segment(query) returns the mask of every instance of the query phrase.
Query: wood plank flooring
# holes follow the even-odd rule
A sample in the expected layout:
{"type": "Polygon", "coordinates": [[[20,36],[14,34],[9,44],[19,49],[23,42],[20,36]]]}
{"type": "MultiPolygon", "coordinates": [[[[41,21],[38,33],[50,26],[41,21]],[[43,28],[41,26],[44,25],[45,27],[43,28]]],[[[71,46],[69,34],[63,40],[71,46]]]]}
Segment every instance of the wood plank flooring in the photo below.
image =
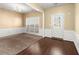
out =
{"type": "Polygon", "coordinates": [[[22,34],[17,34],[9,36],[3,37],[0,38],[0,55],[16,55],[18,53],[31,45],[42,38],[41,36],[30,34],[24,33],[20,33],[22,34]]]}
{"type": "Polygon", "coordinates": [[[54,37],[50,38],[46,37],[44,38],[40,36],[31,34],[23,33],[19,34],[14,35],[1,38],[0,39],[0,55],[78,55],[78,52],[77,51],[74,43],[70,41],[66,41],[60,38],[56,38],[54,37]]]}
{"type": "Polygon", "coordinates": [[[78,53],[75,46],[73,42],[69,41],[67,41],[57,38],[50,38],[46,37],[42,39],[30,46],[17,54],[18,55],[78,55],[78,53]]]}

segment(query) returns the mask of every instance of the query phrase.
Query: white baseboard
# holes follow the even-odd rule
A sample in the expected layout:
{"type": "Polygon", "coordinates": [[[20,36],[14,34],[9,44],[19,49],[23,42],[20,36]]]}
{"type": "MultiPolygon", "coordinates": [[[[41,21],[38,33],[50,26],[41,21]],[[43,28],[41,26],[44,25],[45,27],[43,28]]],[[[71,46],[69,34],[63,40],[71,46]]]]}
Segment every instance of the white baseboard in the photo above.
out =
{"type": "Polygon", "coordinates": [[[10,35],[22,33],[24,33],[24,28],[7,28],[3,29],[0,29],[0,37],[4,37],[10,35]]]}
{"type": "Polygon", "coordinates": [[[43,29],[41,27],[38,33],[28,32],[27,31],[25,27],[25,33],[33,34],[41,36],[45,35],[43,33],[43,29]]]}
{"type": "Polygon", "coordinates": [[[75,44],[79,54],[79,33],[75,33],[76,35],[76,37],[75,44]]]}
{"type": "Polygon", "coordinates": [[[51,37],[51,30],[49,29],[45,29],[44,32],[44,36],[47,37],[51,37]]]}
{"type": "Polygon", "coordinates": [[[64,34],[63,38],[64,40],[73,41],[76,39],[75,31],[69,30],[64,30],[64,34]]]}

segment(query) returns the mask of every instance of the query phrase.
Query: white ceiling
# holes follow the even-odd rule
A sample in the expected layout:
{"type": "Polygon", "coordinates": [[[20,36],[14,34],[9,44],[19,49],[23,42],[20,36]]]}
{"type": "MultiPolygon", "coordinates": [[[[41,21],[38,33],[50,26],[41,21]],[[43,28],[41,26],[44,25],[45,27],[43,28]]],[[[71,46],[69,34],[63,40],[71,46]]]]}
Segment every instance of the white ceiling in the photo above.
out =
{"type": "Polygon", "coordinates": [[[0,8],[2,8],[8,10],[15,11],[21,13],[25,13],[30,12],[35,10],[33,9],[26,4],[22,3],[0,3],[0,8]]]}
{"type": "MultiPolygon", "coordinates": [[[[2,8],[7,10],[14,11],[21,13],[26,13],[34,11],[33,12],[37,11],[33,9],[25,3],[0,3],[0,8],[2,8]]],[[[35,3],[37,4],[43,9],[44,9],[57,6],[64,5],[61,3],[35,3]]]]}
{"type": "Polygon", "coordinates": [[[64,4],[65,3],[38,3],[41,8],[44,9],[52,7],[60,6],[64,4]]]}

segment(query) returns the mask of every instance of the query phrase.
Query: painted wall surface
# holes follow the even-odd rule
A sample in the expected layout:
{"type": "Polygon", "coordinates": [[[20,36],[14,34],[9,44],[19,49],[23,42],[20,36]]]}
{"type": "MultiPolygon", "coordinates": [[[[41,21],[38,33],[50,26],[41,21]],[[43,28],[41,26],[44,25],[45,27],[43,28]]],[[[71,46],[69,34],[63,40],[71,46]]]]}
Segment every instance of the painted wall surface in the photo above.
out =
{"type": "Polygon", "coordinates": [[[42,13],[38,12],[31,12],[26,14],[25,15],[25,21],[28,17],[39,16],[40,18],[40,27],[41,29],[43,24],[41,23],[43,23],[42,21],[43,17],[42,19],[42,13]]]}
{"type": "Polygon", "coordinates": [[[0,9],[0,37],[4,37],[10,35],[22,33],[24,33],[25,29],[24,31],[23,24],[23,20],[22,15],[16,12],[6,10],[2,9],[0,9]]]}
{"type": "Polygon", "coordinates": [[[75,30],[78,34],[79,32],[79,4],[75,4],[75,30]]]}
{"type": "Polygon", "coordinates": [[[5,28],[0,29],[0,37],[3,37],[16,34],[23,33],[25,32],[25,29],[22,27],[18,27],[20,28],[7,28],[3,29],[5,28]]]}
{"type": "Polygon", "coordinates": [[[22,15],[18,13],[15,12],[2,9],[0,9],[0,28],[11,28],[18,27],[22,27],[23,23],[22,25],[22,15]]]}
{"type": "Polygon", "coordinates": [[[47,9],[43,12],[45,12],[45,28],[50,28],[51,22],[51,15],[53,15],[59,13],[64,13],[64,29],[67,30],[75,30],[75,5],[73,4],[65,4],[62,6],[54,7],[47,9]]]}

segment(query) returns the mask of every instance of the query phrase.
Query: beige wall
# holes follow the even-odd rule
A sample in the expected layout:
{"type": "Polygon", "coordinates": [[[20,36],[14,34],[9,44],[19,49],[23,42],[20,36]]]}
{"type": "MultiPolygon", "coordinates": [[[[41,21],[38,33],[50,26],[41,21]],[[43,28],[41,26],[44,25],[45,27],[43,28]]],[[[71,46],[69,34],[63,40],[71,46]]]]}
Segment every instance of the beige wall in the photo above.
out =
{"type": "Polygon", "coordinates": [[[7,28],[20,27],[22,26],[22,15],[18,13],[12,11],[8,11],[3,9],[0,9],[0,28],[7,28]]]}
{"type": "Polygon", "coordinates": [[[64,20],[64,28],[67,30],[75,30],[75,5],[73,4],[65,4],[65,5],[58,7],[53,7],[45,10],[45,28],[50,28],[51,18],[51,14],[62,13],[64,13],[64,17],[65,15],[64,20]]]}
{"type": "Polygon", "coordinates": [[[75,12],[76,12],[75,15],[75,30],[78,34],[79,32],[79,4],[75,4],[75,9],[76,7],[75,12]]]}
{"type": "Polygon", "coordinates": [[[25,19],[27,19],[29,17],[35,16],[39,16],[40,18],[40,28],[42,28],[42,13],[38,12],[32,12],[25,14],[25,19]]]}
{"type": "MultiPolygon", "coordinates": [[[[44,23],[45,28],[50,28],[51,20],[51,15],[53,14],[60,13],[64,13],[64,29],[67,30],[74,30],[75,32],[75,4],[65,4],[62,6],[49,8],[44,10],[45,14],[45,25],[44,23]]],[[[43,24],[42,23],[42,13],[36,12],[29,12],[31,13],[25,14],[25,18],[33,16],[40,16],[40,20],[41,28],[43,24]]]]}

